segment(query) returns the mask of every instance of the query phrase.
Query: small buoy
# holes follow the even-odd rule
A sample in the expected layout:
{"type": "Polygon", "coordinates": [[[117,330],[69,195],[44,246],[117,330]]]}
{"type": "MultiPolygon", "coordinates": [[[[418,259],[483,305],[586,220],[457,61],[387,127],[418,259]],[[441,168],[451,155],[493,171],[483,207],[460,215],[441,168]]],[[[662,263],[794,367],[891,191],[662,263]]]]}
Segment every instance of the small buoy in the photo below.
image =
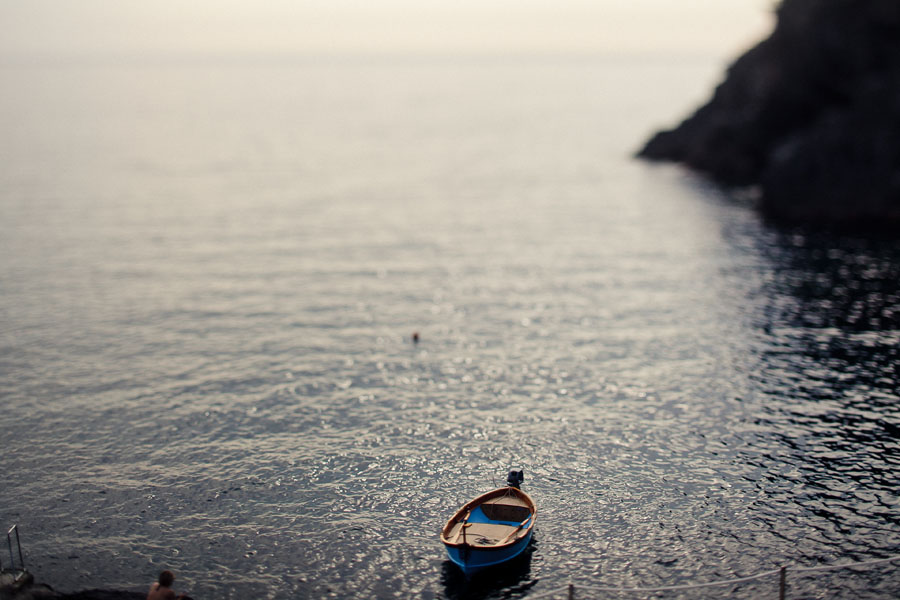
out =
{"type": "Polygon", "coordinates": [[[418,332],[414,332],[412,335],[412,341],[415,345],[416,344],[419,342],[419,334],[418,332]]]}

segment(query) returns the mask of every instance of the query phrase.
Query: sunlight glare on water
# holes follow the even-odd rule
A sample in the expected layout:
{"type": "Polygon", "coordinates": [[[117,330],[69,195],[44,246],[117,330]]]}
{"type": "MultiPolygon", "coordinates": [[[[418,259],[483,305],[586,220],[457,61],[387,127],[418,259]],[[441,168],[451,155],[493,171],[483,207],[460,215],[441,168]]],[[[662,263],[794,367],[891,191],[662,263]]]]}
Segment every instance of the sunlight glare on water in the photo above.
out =
{"type": "MultiPolygon", "coordinates": [[[[889,555],[897,551],[897,368],[900,256],[890,242],[771,229],[744,205],[677,169],[637,163],[628,157],[654,124],[696,103],[719,66],[650,60],[624,64],[597,59],[572,63],[347,61],[314,64],[7,69],[0,121],[6,140],[1,170],[0,377],[4,439],[0,524],[20,523],[31,571],[59,590],[106,587],[139,590],[166,566],[197,598],[396,597],[410,598],[523,597],[577,580],[608,586],[670,585],[747,575],[788,563],[808,566],[889,555]],[[521,466],[540,513],[534,544],[523,560],[485,580],[465,581],[446,561],[437,533],[461,502],[500,483],[510,466],[521,466]]],[[[899,593],[897,575],[884,570],[795,580],[794,591],[807,597],[884,597],[899,593]]],[[[758,597],[775,589],[774,580],[722,590],[720,597],[758,597]]]]}

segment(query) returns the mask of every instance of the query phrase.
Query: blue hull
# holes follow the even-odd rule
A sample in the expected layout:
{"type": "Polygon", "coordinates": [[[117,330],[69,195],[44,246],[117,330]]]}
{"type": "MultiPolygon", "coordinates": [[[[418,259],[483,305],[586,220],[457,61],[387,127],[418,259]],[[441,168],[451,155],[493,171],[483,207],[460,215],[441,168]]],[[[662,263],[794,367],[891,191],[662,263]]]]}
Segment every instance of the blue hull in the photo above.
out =
{"type": "Polygon", "coordinates": [[[445,546],[449,559],[468,576],[483,569],[508,562],[521,554],[528,546],[531,541],[537,510],[533,500],[524,492],[512,485],[485,493],[465,504],[442,528],[441,539],[445,546]]]}
{"type": "Polygon", "coordinates": [[[482,569],[504,563],[521,554],[527,547],[531,540],[533,531],[529,531],[527,535],[515,543],[502,548],[494,549],[479,548],[470,546],[456,547],[446,546],[447,553],[450,560],[464,571],[465,575],[470,575],[482,569]]]}

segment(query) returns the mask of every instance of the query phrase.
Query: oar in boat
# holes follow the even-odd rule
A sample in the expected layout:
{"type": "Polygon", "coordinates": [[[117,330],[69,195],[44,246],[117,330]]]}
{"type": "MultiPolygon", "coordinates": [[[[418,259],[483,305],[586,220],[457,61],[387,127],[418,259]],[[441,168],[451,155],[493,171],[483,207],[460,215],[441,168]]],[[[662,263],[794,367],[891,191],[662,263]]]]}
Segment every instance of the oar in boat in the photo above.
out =
{"type": "Polygon", "coordinates": [[[460,529],[459,530],[454,538],[453,543],[459,542],[460,535],[463,537],[463,542],[465,543],[465,529],[471,526],[468,522],[468,520],[471,515],[471,509],[465,516],[461,523],[460,529]]]}
{"type": "Polygon", "coordinates": [[[498,546],[502,545],[506,543],[516,535],[528,522],[531,518],[530,514],[529,517],[520,523],[517,528],[508,534],[505,538],[498,542],[493,545],[498,546]]]}

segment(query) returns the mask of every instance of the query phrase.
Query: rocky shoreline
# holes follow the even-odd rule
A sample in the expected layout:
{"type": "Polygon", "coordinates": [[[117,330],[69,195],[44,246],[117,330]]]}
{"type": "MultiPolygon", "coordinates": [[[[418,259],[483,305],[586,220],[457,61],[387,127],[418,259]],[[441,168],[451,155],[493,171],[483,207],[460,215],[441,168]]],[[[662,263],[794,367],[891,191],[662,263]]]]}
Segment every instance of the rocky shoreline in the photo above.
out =
{"type": "Polygon", "coordinates": [[[146,593],[129,591],[93,589],[70,593],[63,593],[57,592],[47,585],[36,583],[32,575],[27,572],[20,572],[5,571],[0,574],[0,600],[146,600],[146,593]]]}
{"type": "Polygon", "coordinates": [[[638,153],[641,158],[680,162],[725,185],[753,189],[764,215],[781,221],[836,226],[862,226],[894,229],[900,222],[900,3],[895,0],[783,0],[777,11],[777,24],[771,36],[744,54],[729,68],[724,82],[717,87],[711,100],[676,128],[655,134],[638,153]]]}

